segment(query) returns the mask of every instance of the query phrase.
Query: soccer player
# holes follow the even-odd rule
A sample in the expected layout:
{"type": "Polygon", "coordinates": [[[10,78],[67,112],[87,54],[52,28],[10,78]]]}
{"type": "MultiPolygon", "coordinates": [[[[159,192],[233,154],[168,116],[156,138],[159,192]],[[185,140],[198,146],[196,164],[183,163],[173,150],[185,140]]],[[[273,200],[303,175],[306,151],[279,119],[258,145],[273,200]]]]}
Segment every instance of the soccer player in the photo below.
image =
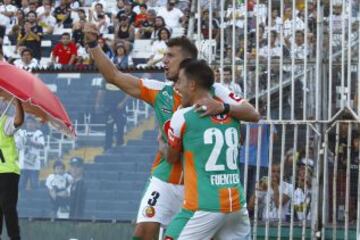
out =
{"type": "MultiPolygon", "coordinates": [[[[171,219],[181,209],[183,198],[183,180],[182,167],[181,163],[173,164],[168,164],[164,152],[158,152],[152,168],[152,174],[140,204],[133,240],[138,239],[144,240],[151,239],[158,233],[160,225],[167,226],[171,219]]],[[[97,44],[98,32],[95,25],[91,24],[85,24],[84,30],[86,43],[98,69],[103,75],[107,82],[115,85],[123,91],[133,97],[143,100],[153,106],[160,128],[163,142],[167,143],[167,131],[173,112],[180,106],[181,98],[174,89],[173,84],[169,84],[159,81],[138,78],[129,74],[125,74],[118,70],[97,44]]],[[[213,89],[215,97],[221,100],[222,102],[209,98],[197,103],[207,110],[202,113],[205,115],[215,115],[225,111],[238,120],[251,121],[255,122],[259,120],[259,115],[255,109],[247,102],[225,88],[219,84],[214,84],[213,89]]],[[[180,63],[185,59],[197,59],[197,48],[191,41],[184,37],[170,39],[167,44],[168,48],[164,58],[165,72],[166,78],[173,82],[177,81],[180,63]]]]}
{"type": "Polygon", "coordinates": [[[240,122],[236,119],[231,117],[225,112],[219,115],[204,117],[193,107],[205,99],[213,97],[212,88],[214,81],[213,70],[202,60],[185,60],[180,66],[179,78],[175,86],[182,96],[182,109],[176,111],[173,115],[168,133],[169,148],[167,161],[171,163],[178,163],[182,160],[184,171],[184,185],[185,195],[183,208],[170,223],[165,234],[165,240],[186,239],[196,240],[211,239],[235,239],[240,240],[251,239],[250,230],[251,230],[244,192],[240,182],[239,169],[237,164],[238,148],[240,132],[240,122]]]}

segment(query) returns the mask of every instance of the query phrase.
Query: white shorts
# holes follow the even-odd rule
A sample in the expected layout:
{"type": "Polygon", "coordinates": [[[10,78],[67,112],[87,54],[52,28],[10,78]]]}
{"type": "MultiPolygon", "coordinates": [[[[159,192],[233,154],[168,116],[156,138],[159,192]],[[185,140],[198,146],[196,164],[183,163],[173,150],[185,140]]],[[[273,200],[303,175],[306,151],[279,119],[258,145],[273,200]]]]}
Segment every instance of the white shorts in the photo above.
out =
{"type": "Polygon", "coordinates": [[[136,223],[147,222],[155,222],[159,223],[163,226],[167,226],[175,215],[180,211],[183,204],[184,192],[184,185],[178,185],[165,182],[153,176],[149,179],[149,183],[145,190],[140,204],[136,223]]]}
{"type": "Polygon", "coordinates": [[[168,227],[165,236],[165,240],[208,240],[212,239],[221,240],[251,240],[251,227],[248,212],[245,206],[239,211],[227,214],[218,212],[196,211],[194,212],[183,209],[173,220],[168,227]]]}

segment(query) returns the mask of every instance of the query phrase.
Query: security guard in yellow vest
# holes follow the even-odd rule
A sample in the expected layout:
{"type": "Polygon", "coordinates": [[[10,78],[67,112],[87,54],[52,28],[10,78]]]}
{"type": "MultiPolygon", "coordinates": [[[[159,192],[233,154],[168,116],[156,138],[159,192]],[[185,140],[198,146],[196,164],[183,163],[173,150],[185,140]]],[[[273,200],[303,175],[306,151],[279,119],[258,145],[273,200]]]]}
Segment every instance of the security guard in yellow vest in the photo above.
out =
{"type": "Polygon", "coordinates": [[[18,186],[20,175],[20,170],[18,162],[18,156],[14,136],[15,131],[24,123],[24,113],[21,101],[19,100],[15,100],[16,112],[14,117],[10,117],[5,115],[0,119],[0,234],[1,236],[2,229],[3,217],[4,217],[9,238],[12,240],[20,240],[20,231],[19,227],[17,209],[16,209],[18,197],[18,186]]]}

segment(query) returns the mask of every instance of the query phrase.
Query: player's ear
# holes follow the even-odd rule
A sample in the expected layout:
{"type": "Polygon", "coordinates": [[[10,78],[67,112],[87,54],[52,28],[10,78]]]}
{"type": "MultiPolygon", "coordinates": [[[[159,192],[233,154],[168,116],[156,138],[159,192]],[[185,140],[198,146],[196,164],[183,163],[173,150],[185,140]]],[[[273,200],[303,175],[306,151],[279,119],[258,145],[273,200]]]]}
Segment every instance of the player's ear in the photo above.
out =
{"type": "Polygon", "coordinates": [[[190,80],[189,83],[189,88],[194,91],[196,88],[196,82],[194,80],[190,80]]]}

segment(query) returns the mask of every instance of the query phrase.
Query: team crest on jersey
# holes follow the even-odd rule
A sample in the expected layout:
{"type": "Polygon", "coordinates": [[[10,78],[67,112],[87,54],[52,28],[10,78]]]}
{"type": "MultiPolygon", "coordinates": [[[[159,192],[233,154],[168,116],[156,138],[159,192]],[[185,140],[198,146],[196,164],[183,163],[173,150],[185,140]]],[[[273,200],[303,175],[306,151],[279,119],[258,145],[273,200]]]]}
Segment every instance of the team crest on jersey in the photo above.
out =
{"type": "Polygon", "coordinates": [[[152,206],[146,206],[143,211],[143,215],[146,217],[147,217],[151,218],[155,216],[155,208],[152,206]]]}
{"type": "Polygon", "coordinates": [[[167,120],[163,125],[163,130],[166,135],[167,136],[168,136],[168,132],[170,128],[170,120],[167,120]]]}
{"type": "Polygon", "coordinates": [[[230,98],[238,102],[239,102],[243,99],[241,97],[232,92],[229,94],[229,96],[230,98]]]}
{"type": "Polygon", "coordinates": [[[231,121],[231,117],[230,119],[229,115],[225,114],[219,114],[221,115],[212,116],[211,119],[214,123],[229,123],[231,121]]]}
{"type": "Polygon", "coordinates": [[[170,127],[168,130],[168,134],[167,134],[169,141],[170,142],[174,142],[175,140],[175,135],[173,129],[170,127]]]}

